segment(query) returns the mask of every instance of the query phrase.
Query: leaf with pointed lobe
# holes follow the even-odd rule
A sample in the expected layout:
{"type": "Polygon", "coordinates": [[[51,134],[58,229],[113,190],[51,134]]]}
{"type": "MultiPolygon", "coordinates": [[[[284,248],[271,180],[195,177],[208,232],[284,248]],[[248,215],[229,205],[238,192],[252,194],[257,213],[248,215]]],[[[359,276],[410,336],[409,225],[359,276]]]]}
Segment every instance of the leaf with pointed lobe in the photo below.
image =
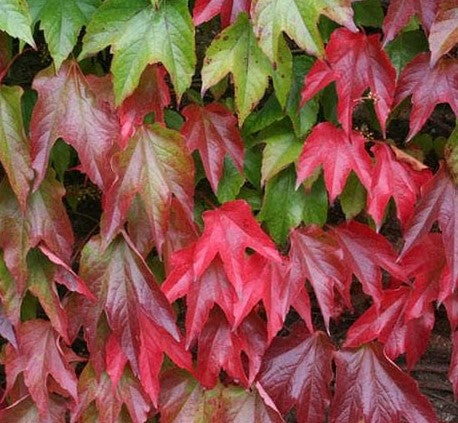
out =
{"type": "Polygon", "coordinates": [[[36,47],[31,29],[32,21],[29,9],[27,2],[20,0],[3,0],[0,4],[0,30],[7,32],[10,36],[21,39],[36,49],[36,47]]]}
{"type": "Polygon", "coordinates": [[[334,347],[328,336],[321,332],[309,333],[303,325],[296,324],[289,335],[285,337],[278,336],[268,349],[263,359],[263,364],[258,377],[258,382],[266,391],[284,415],[295,407],[298,421],[312,423],[321,423],[331,400],[331,394],[330,385],[333,377],[332,370],[332,363],[334,347]]]}
{"type": "Polygon", "coordinates": [[[399,288],[384,291],[378,311],[374,305],[364,312],[349,329],[345,343],[345,347],[357,347],[372,340],[377,339],[384,344],[384,350],[388,357],[394,360],[401,354],[406,353],[408,368],[412,368],[426,349],[435,320],[434,313],[431,303],[432,299],[424,301],[422,309],[419,313],[419,317],[407,319],[408,309],[410,297],[415,291],[404,285],[399,288]]]}
{"type": "Polygon", "coordinates": [[[51,56],[54,60],[56,70],[58,71],[62,63],[73,50],[82,27],[88,24],[93,14],[102,2],[99,0],[68,0],[64,2],[57,0],[29,0],[28,2],[33,22],[36,23],[40,20],[40,29],[43,30],[46,42],[51,56]]]}
{"type": "Polygon", "coordinates": [[[432,67],[430,64],[430,53],[420,53],[404,67],[397,83],[396,91],[394,101],[394,105],[398,104],[406,98],[412,95],[412,110],[410,114],[410,128],[407,140],[412,139],[421,129],[433,111],[436,105],[440,103],[448,103],[456,114],[458,114],[458,69],[458,62],[452,58],[442,58],[432,67]]]}
{"type": "Polygon", "coordinates": [[[386,358],[379,344],[369,344],[357,349],[345,349],[335,353],[334,358],[336,365],[336,379],[335,392],[331,406],[330,423],[368,421],[376,423],[400,421],[404,420],[410,423],[437,423],[438,420],[430,403],[421,393],[415,380],[396,366],[393,362],[386,358]]]}
{"type": "Polygon", "coordinates": [[[0,246],[3,250],[5,262],[10,272],[17,282],[19,293],[24,289],[27,276],[26,256],[29,250],[41,243],[65,262],[69,264],[73,242],[73,233],[71,224],[62,201],[64,190],[61,184],[54,179],[54,173],[50,172],[37,191],[31,194],[28,201],[28,206],[25,216],[21,213],[19,205],[6,179],[0,185],[0,246]]]}
{"type": "Polygon", "coordinates": [[[297,168],[297,180],[296,185],[302,183],[307,177],[311,176],[318,166],[322,165],[326,186],[332,203],[335,199],[344,189],[347,178],[352,170],[356,173],[363,185],[369,190],[372,182],[372,170],[371,159],[365,148],[365,140],[362,135],[354,131],[348,136],[343,129],[337,128],[328,122],[323,122],[315,126],[306,141],[298,161],[297,168]]]}
{"type": "Polygon", "coordinates": [[[438,5],[438,10],[433,23],[430,29],[429,39],[428,39],[431,52],[431,65],[434,66],[437,62],[439,58],[451,50],[458,42],[458,3],[454,0],[441,0],[438,5]]]}
{"type": "Polygon", "coordinates": [[[194,25],[198,26],[199,25],[210,20],[217,15],[221,15],[221,22],[223,27],[226,27],[235,21],[239,13],[244,12],[249,12],[251,4],[251,0],[197,0],[194,5],[193,12],[193,19],[194,25]]]}
{"type": "Polygon", "coordinates": [[[98,379],[94,370],[90,364],[87,364],[79,378],[78,385],[78,391],[79,401],[75,408],[72,409],[71,418],[71,422],[87,421],[105,423],[114,423],[131,421],[134,423],[144,423],[147,419],[151,406],[150,402],[141,387],[139,383],[130,370],[126,369],[122,375],[116,387],[113,386],[108,375],[104,372],[98,379]],[[123,407],[127,409],[128,415],[126,417],[123,407]]]}
{"type": "Polygon", "coordinates": [[[145,124],[138,128],[134,135],[129,141],[127,148],[113,157],[112,164],[118,179],[106,193],[104,208],[101,223],[101,232],[103,240],[106,246],[122,228],[136,195],[140,197],[143,203],[146,215],[145,224],[142,230],[149,233],[153,237],[157,250],[161,253],[168,221],[172,196],[175,196],[192,220],[194,181],[194,167],[192,159],[186,148],[184,140],[178,132],[165,128],[158,124],[150,125],[145,124]]]}
{"type": "Polygon", "coordinates": [[[111,0],[105,2],[98,8],[87,27],[83,43],[82,58],[94,54],[110,45],[114,56],[111,68],[114,78],[114,90],[117,105],[121,104],[123,100],[133,93],[139,82],[143,71],[148,64],[162,63],[169,73],[179,100],[190,84],[196,62],[194,47],[194,28],[188,8],[187,0],[162,1],[157,7],[148,0],[134,0],[127,3],[122,0],[111,0]]]}
{"type": "Polygon", "coordinates": [[[232,73],[235,89],[235,103],[240,127],[246,118],[262,98],[268,86],[269,78],[272,74],[272,66],[258,45],[250,22],[246,13],[241,13],[233,24],[221,32],[213,41],[207,50],[202,70],[202,95],[210,87],[216,84],[229,73],[232,73]]]}
{"type": "Polygon", "coordinates": [[[109,159],[111,151],[119,136],[119,125],[116,113],[105,105],[101,105],[94,91],[82,73],[77,63],[73,61],[68,61],[63,63],[56,76],[52,67],[43,70],[34,78],[33,87],[38,93],[38,100],[33,110],[30,127],[32,165],[37,174],[34,184],[35,191],[38,187],[45,175],[52,146],[60,137],[77,151],[81,163],[80,168],[102,191],[108,189],[114,178],[109,159]]]}
{"type": "Polygon", "coordinates": [[[338,317],[342,311],[338,305],[339,301],[343,301],[346,306],[351,308],[349,291],[351,282],[351,275],[344,261],[344,254],[334,237],[315,225],[312,225],[306,228],[293,230],[290,236],[291,245],[290,254],[290,260],[295,273],[292,277],[302,283],[307,279],[312,286],[316,296],[327,328],[329,327],[329,319],[338,317]]]}
{"type": "Polygon", "coordinates": [[[123,101],[118,111],[121,128],[121,146],[125,147],[129,138],[133,135],[135,128],[142,124],[146,115],[153,111],[155,115],[155,122],[164,123],[164,109],[170,104],[171,100],[170,92],[165,79],[166,73],[165,69],[161,66],[157,65],[148,65],[143,72],[140,78],[139,83],[132,94],[123,101]]]}
{"type": "Polygon", "coordinates": [[[29,148],[29,143],[26,136],[23,124],[21,104],[21,99],[23,91],[19,86],[12,87],[1,85],[0,90],[0,161],[8,177],[10,184],[18,199],[22,211],[25,212],[27,199],[34,174],[32,169],[29,148]]]}
{"type": "Polygon", "coordinates": [[[458,331],[455,331],[452,335],[453,350],[452,355],[450,362],[450,366],[448,374],[448,378],[452,384],[454,393],[455,401],[458,397],[458,331]]]}
{"type": "Polygon", "coordinates": [[[183,109],[182,113],[186,120],[181,130],[190,151],[199,150],[207,177],[214,192],[216,193],[223,171],[224,158],[227,154],[232,160],[239,172],[243,173],[244,152],[243,147],[243,142],[237,124],[237,119],[228,108],[221,104],[217,103],[212,103],[203,107],[195,104],[188,105],[183,109]]]}
{"type": "Polygon", "coordinates": [[[433,224],[437,221],[442,232],[442,238],[445,249],[445,254],[450,268],[452,281],[451,282],[452,292],[458,283],[458,242],[456,242],[457,231],[456,227],[458,220],[458,187],[454,185],[444,166],[442,166],[435,176],[423,187],[420,200],[418,202],[413,216],[407,225],[404,235],[405,243],[401,256],[405,256],[408,251],[417,243],[420,238],[430,231],[433,224]]]}
{"type": "Polygon", "coordinates": [[[399,32],[405,27],[413,16],[419,16],[423,29],[428,34],[433,23],[440,0],[391,0],[382,27],[384,34],[384,44],[385,44],[394,39],[399,32]]]}
{"type": "Polygon", "coordinates": [[[10,345],[6,346],[5,359],[5,369],[7,377],[7,390],[12,388],[19,374],[23,375],[25,384],[28,388],[33,399],[37,406],[40,416],[45,418],[50,411],[47,383],[48,376],[52,376],[55,382],[77,402],[77,378],[69,365],[59,344],[60,342],[57,335],[49,322],[42,320],[30,320],[19,325],[17,329],[18,343],[19,347],[17,351],[10,345]]]}
{"type": "Polygon", "coordinates": [[[353,13],[350,0],[320,0],[309,4],[296,0],[253,0],[251,11],[255,32],[262,49],[272,62],[277,62],[279,46],[284,32],[302,49],[308,53],[320,57],[324,55],[323,42],[317,25],[319,18],[322,14],[346,27],[351,31],[358,31],[353,21],[353,13]]]}
{"type": "Polygon", "coordinates": [[[344,28],[340,28],[333,32],[326,48],[327,63],[322,59],[317,60],[306,76],[302,93],[302,104],[308,101],[316,94],[335,80],[338,99],[337,110],[337,116],[345,132],[351,133],[353,111],[366,89],[370,87],[370,93],[374,98],[374,108],[383,133],[385,131],[386,121],[391,110],[394,97],[395,88],[396,72],[387,55],[383,50],[377,34],[368,36],[360,32],[354,33],[344,28]],[[348,69],[353,69],[353,72],[348,72],[348,69]]]}

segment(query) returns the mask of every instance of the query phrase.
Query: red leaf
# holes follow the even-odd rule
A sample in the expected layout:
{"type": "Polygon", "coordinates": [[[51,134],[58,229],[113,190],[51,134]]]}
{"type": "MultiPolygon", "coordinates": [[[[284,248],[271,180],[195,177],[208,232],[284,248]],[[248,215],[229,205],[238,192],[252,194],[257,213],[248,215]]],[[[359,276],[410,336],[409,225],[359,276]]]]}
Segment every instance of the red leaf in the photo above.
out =
{"type": "Polygon", "coordinates": [[[98,379],[91,365],[87,364],[80,376],[78,385],[79,401],[77,405],[72,411],[71,422],[74,423],[81,421],[96,421],[102,423],[116,423],[120,421],[124,413],[120,415],[122,407],[125,407],[134,423],[144,423],[147,419],[151,405],[138,382],[129,370],[125,370],[117,386],[113,386],[108,376],[105,372],[98,379]],[[95,410],[90,407],[92,402],[95,402],[95,410]]]}
{"type": "Polygon", "coordinates": [[[374,305],[364,312],[349,329],[345,343],[345,347],[356,347],[376,339],[385,344],[384,350],[389,358],[393,359],[406,352],[408,368],[412,368],[424,352],[427,346],[430,334],[434,324],[434,313],[430,302],[435,298],[424,299],[422,311],[418,313],[420,317],[408,319],[410,294],[416,291],[404,286],[397,289],[385,291],[378,311],[374,305]]]}
{"type": "Polygon", "coordinates": [[[458,42],[458,27],[457,23],[458,11],[458,5],[456,0],[443,0],[439,2],[438,11],[431,27],[431,31],[429,37],[429,44],[431,52],[431,66],[434,66],[439,58],[451,50],[458,42]]]}
{"type": "Polygon", "coordinates": [[[117,180],[106,194],[101,224],[101,232],[103,240],[106,245],[111,241],[122,228],[136,195],[141,199],[147,218],[144,223],[143,231],[148,233],[155,241],[157,250],[161,252],[170,213],[171,198],[175,196],[192,221],[194,182],[194,168],[192,159],[187,150],[181,135],[175,131],[167,129],[155,123],[155,125],[144,125],[139,127],[129,142],[127,149],[117,154],[114,158],[113,164],[116,170],[117,180]]]}
{"type": "Polygon", "coordinates": [[[435,17],[437,8],[440,0],[391,0],[389,3],[387,12],[383,24],[384,40],[384,44],[386,44],[395,38],[402,28],[406,26],[412,17],[416,15],[420,18],[424,31],[428,34],[435,17]]]}
{"type": "Polygon", "coordinates": [[[38,91],[38,100],[33,110],[30,126],[32,165],[37,173],[34,185],[35,191],[44,178],[46,171],[52,146],[58,138],[62,138],[77,151],[81,163],[80,168],[100,189],[105,190],[110,186],[113,180],[113,174],[109,160],[112,149],[119,136],[119,126],[117,117],[114,111],[102,106],[78,66],[77,62],[70,61],[64,62],[56,76],[53,65],[39,73],[34,79],[33,88],[38,91]]]}
{"type": "Polygon", "coordinates": [[[351,282],[351,274],[345,266],[343,252],[334,238],[317,226],[310,226],[303,229],[294,230],[290,237],[291,243],[290,256],[292,268],[296,274],[291,277],[303,281],[307,278],[314,289],[327,329],[331,318],[337,318],[342,311],[338,303],[343,300],[347,307],[351,307],[349,290],[351,282]]]}
{"type": "Polygon", "coordinates": [[[319,91],[335,80],[338,99],[337,112],[338,118],[345,132],[350,134],[352,126],[352,113],[367,87],[371,90],[370,94],[374,99],[374,107],[383,132],[385,132],[385,124],[392,105],[395,87],[396,72],[387,55],[382,48],[378,34],[367,36],[361,32],[352,32],[345,28],[339,28],[332,33],[326,48],[327,61],[317,60],[305,78],[305,83],[302,93],[302,103],[308,101],[319,91]]]}
{"type": "Polygon", "coordinates": [[[220,13],[222,26],[225,27],[229,25],[235,21],[239,13],[244,12],[249,12],[250,10],[251,0],[196,0],[193,11],[193,17],[194,25],[197,26],[205,22],[210,20],[220,13]]]}
{"type": "Polygon", "coordinates": [[[217,192],[219,182],[222,175],[225,155],[229,155],[233,161],[240,173],[243,173],[243,165],[244,159],[243,142],[237,124],[237,119],[228,108],[218,103],[212,103],[204,107],[194,104],[189,105],[184,108],[182,113],[186,120],[181,130],[181,132],[185,138],[190,151],[199,150],[207,177],[214,192],[217,192]]]}
{"type": "Polygon", "coordinates": [[[271,397],[282,413],[286,414],[295,406],[298,421],[310,423],[322,423],[331,399],[330,385],[333,378],[332,367],[332,360],[334,347],[326,334],[319,332],[309,334],[303,325],[296,325],[288,337],[277,337],[267,351],[263,359],[263,364],[258,378],[259,382],[271,397]]]}
{"type": "Polygon", "coordinates": [[[380,267],[385,269],[395,277],[401,280],[405,280],[406,276],[402,268],[396,264],[397,255],[392,246],[383,236],[373,231],[366,225],[361,224],[353,221],[336,226],[332,231],[344,253],[344,261],[362,284],[364,292],[372,297],[376,305],[379,306],[383,295],[382,288],[382,276],[380,267]]]}
{"type": "Polygon", "coordinates": [[[451,284],[452,292],[458,283],[458,242],[456,242],[458,218],[458,188],[453,183],[443,166],[434,177],[426,184],[422,190],[422,196],[418,203],[412,218],[408,223],[404,236],[406,242],[401,256],[404,256],[422,236],[429,232],[433,224],[437,221],[442,232],[442,237],[445,249],[446,258],[450,268],[452,280],[451,284]]]}
{"type": "Polygon", "coordinates": [[[342,192],[349,173],[353,170],[357,175],[365,187],[369,189],[372,182],[371,158],[365,150],[365,140],[363,136],[353,130],[348,137],[342,129],[334,127],[331,123],[324,122],[315,126],[307,139],[300,156],[297,167],[297,185],[303,182],[307,177],[311,176],[317,167],[321,165],[323,169],[326,186],[328,190],[331,203],[342,192]]]}
{"type": "Polygon", "coordinates": [[[450,368],[448,373],[448,377],[453,386],[454,394],[456,401],[458,398],[458,330],[452,334],[453,351],[450,364],[450,368]]]}
{"type": "Polygon", "coordinates": [[[156,122],[164,123],[164,108],[170,104],[171,100],[169,89],[165,80],[166,72],[162,66],[156,65],[148,65],[143,72],[138,85],[134,92],[127,98],[123,102],[118,111],[121,127],[121,147],[125,148],[128,140],[134,132],[136,127],[140,126],[143,122],[145,116],[150,112],[154,112],[156,122]]]}
{"type": "Polygon", "coordinates": [[[394,363],[387,359],[379,345],[375,344],[368,344],[356,350],[345,349],[335,353],[336,373],[335,393],[332,401],[330,417],[330,423],[351,422],[398,422],[405,419],[408,423],[434,423],[438,421],[431,405],[425,397],[420,393],[416,381],[399,369],[394,363]]]}
{"type": "Polygon", "coordinates": [[[438,61],[433,68],[430,64],[430,53],[420,53],[403,68],[397,84],[394,103],[396,105],[412,94],[412,110],[410,114],[410,129],[407,140],[410,140],[415,134],[419,132],[433,111],[436,105],[440,103],[449,103],[455,114],[458,114],[458,62],[452,58],[444,58],[438,61]]]}
{"type": "Polygon", "coordinates": [[[77,380],[73,371],[67,362],[59,344],[59,340],[50,323],[43,320],[30,320],[19,325],[17,332],[19,347],[17,351],[10,345],[6,346],[5,368],[7,379],[7,390],[12,388],[19,374],[23,374],[25,384],[28,388],[33,399],[37,405],[41,417],[45,419],[50,411],[47,383],[48,374],[52,377],[56,383],[77,401],[77,380]]]}

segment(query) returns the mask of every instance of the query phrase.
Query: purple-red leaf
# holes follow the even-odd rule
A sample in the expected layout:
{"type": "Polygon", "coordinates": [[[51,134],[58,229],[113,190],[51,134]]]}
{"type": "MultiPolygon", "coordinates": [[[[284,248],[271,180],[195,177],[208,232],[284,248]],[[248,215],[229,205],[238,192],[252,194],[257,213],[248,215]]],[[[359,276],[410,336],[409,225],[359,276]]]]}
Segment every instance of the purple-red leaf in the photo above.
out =
{"type": "Polygon", "coordinates": [[[443,0],[439,2],[438,10],[431,28],[429,38],[429,44],[431,52],[431,65],[433,66],[437,63],[438,59],[452,49],[458,42],[458,3],[454,0],[443,0]]]}

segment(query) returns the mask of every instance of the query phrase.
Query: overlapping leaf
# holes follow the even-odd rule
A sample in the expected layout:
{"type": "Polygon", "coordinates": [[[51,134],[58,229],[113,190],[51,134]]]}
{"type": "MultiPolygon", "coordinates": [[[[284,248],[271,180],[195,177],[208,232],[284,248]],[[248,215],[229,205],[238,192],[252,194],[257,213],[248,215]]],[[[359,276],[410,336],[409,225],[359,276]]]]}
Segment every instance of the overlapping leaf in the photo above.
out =
{"type": "Polygon", "coordinates": [[[458,4],[453,0],[439,1],[438,10],[431,28],[429,38],[429,42],[431,53],[431,65],[435,65],[439,58],[452,49],[458,42],[458,4]]]}
{"type": "Polygon", "coordinates": [[[239,13],[244,12],[249,12],[251,3],[251,0],[197,0],[194,5],[193,12],[193,21],[196,26],[210,20],[215,16],[219,14],[221,18],[222,27],[226,27],[235,21],[239,13]]]}
{"type": "Polygon", "coordinates": [[[0,29],[6,32],[13,37],[17,37],[26,42],[35,48],[35,44],[31,30],[31,25],[32,23],[29,9],[27,3],[21,0],[3,0],[0,5],[0,29]]]}

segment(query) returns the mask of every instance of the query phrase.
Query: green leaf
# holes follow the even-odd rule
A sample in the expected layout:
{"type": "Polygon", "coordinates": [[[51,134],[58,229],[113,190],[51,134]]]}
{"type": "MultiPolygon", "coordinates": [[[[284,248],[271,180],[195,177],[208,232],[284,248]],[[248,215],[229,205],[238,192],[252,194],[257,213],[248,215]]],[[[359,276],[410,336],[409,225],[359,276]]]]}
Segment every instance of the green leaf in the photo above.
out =
{"type": "Polygon", "coordinates": [[[291,228],[297,227],[303,219],[303,213],[306,200],[305,192],[302,186],[296,191],[295,188],[296,175],[293,167],[290,167],[270,180],[266,185],[264,200],[258,219],[265,223],[270,234],[277,243],[285,243],[291,228]]]}
{"type": "Polygon", "coordinates": [[[282,38],[280,41],[279,46],[278,59],[276,63],[276,67],[272,74],[273,83],[276,96],[283,109],[285,107],[287,102],[292,80],[293,62],[293,58],[291,53],[285,40],[282,38]]]}
{"type": "Polygon", "coordinates": [[[261,174],[262,154],[262,150],[256,145],[251,148],[245,150],[244,173],[247,179],[254,187],[259,188],[261,187],[261,174]]]}
{"type": "Polygon", "coordinates": [[[144,68],[149,64],[161,62],[170,74],[178,99],[190,85],[196,62],[195,50],[194,29],[188,7],[187,0],[168,0],[163,2],[157,7],[147,0],[107,0],[94,14],[88,26],[83,42],[83,49],[80,58],[96,53],[111,44],[114,56],[112,64],[112,72],[114,76],[114,87],[116,102],[118,106],[126,97],[132,93],[138,84],[144,68]]]}
{"type": "Polygon", "coordinates": [[[326,188],[323,175],[321,174],[319,178],[314,182],[310,191],[305,193],[305,200],[304,205],[303,220],[305,224],[316,224],[322,226],[326,223],[328,208],[328,200],[326,188]]]}
{"type": "Polygon", "coordinates": [[[54,169],[55,169],[58,180],[62,182],[64,181],[64,174],[70,166],[72,159],[72,155],[73,151],[72,147],[67,144],[61,139],[59,139],[52,148],[50,156],[50,161],[54,169]]]}
{"type": "Polygon", "coordinates": [[[355,173],[352,171],[347,179],[345,187],[339,198],[341,206],[347,220],[353,219],[356,216],[364,209],[366,202],[366,191],[364,187],[359,180],[355,173]]]}
{"type": "Polygon", "coordinates": [[[68,57],[77,41],[78,35],[82,27],[86,25],[90,21],[91,17],[102,2],[99,0],[28,0],[31,14],[34,23],[40,21],[40,27],[44,32],[45,37],[50,53],[54,60],[56,69],[58,71],[63,61],[68,57]]]}
{"type": "Polygon", "coordinates": [[[203,93],[210,87],[216,84],[229,73],[232,73],[235,87],[235,103],[240,125],[242,125],[246,117],[262,98],[269,83],[269,78],[272,74],[272,68],[267,58],[259,47],[254,34],[247,13],[241,13],[235,23],[224,30],[215,38],[207,50],[202,71],[202,89],[203,93]]]}
{"type": "Polygon", "coordinates": [[[381,28],[383,23],[384,18],[384,14],[383,9],[381,5],[380,0],[366,0],[362,1],[359,1],[352,4],[354,12],[354,19],[357,25],[366,26],[378,28],[381,28]]]}
{"type": "Polygon", "coordinates": [[[18,38],[24,41],[35,48],[35,44],[31,30],[31,18],[26,0],[0,0],[0,30],[6,31],[10,36],[18,38]]]}
{"type": "Polygon", "coordinates": [[[223,175],[218,185],[218,189],[217,196],[218,200],[221,204],[235,199],[239,193],[241,188],[245,182],[245,178],[239,172],[233,163],[232,160],[226,157],[224,163],[223,175]]]}
{"type": "Polygon", "coordinates": [[[244,135],[249,135],[258,132],[284,117],[284,114],[276,96],[272,94],[263,105],[260,109],[250,114],[245,121],[242,130],[244,135]]]}

